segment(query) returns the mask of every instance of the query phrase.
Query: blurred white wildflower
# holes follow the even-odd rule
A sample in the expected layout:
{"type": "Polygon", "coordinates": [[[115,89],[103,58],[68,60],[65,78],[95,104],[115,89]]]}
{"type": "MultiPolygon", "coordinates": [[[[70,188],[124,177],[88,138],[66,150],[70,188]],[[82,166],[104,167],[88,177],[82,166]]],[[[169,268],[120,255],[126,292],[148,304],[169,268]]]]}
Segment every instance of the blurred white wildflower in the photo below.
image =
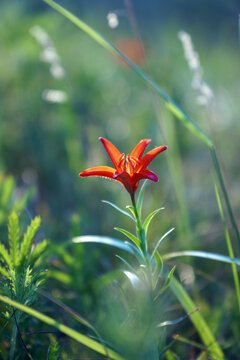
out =
{"type": "Polygon", "coordinates": [[[213,91],[209,86],[203,79],[203,70],[201,66],[199,57],[198,53],[194,49],[191,37],[189,34],[183,31],[178,32],[178,37],[182,43],[182,45],[184,50],[184,54],[189,66],[193,73],[192,87],[200,93],[197,98],[197,102],[201,105],[208,106],[212,101],[214,97],[213,91]]]}
{"type": "Polygon", "coordinates": [[[114,29],[118,27],[119,23],[119,21],[118,16],[116,12],[109,12],[107,15],[108,26],[112,29],[114,29]]]}
{"type": "Polygon", "coordinates": [[[45,101],[53,103],[63,103],[67,101],[67,96],[66,92],[62,91],[63,90],[45,89],[42,94],[42,97],[45,101]]]}
{"type": "Polygon", "coordinates": [[[50,65],[50,71],[51,75],[55,78],[60,79],[64,78],[65,74],[64,68],[63,68],[61,64],[61,60],[52,41],[52,40],[46,31],[41,27],[37,25],[35,26],[34,26],[30,29],[30,33],[38,42],[42,47],[42,52],[40,55],[40,59],[50,65]]]}

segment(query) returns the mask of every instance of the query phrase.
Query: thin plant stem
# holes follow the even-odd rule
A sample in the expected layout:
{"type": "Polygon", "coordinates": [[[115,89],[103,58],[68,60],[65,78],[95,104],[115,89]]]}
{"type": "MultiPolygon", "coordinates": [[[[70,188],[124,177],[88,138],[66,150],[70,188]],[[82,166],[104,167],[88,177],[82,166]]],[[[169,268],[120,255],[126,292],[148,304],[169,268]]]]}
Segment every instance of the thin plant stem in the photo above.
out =
{"type": "MultiPolygon", "coordinates": [[[[224,229],[225,237],[227,245],[228,251],[230,257],[233,258],[235,257],[232,245],[230,236],[226,222],[224,215],[221,201],[215,179],[214,180],[214,186],[219,210],[224,229]]],[[[237,265],[232,263],[232,269],[233,277],[235,288],[237,299],[239,311],[240,313],[240,290],[238,272],[237,265]]]]}
{"type": "Polygon", "coordinates": [[[210,150],[214,166],[219,182],[222,192],[223,196],[227,209],[230,219],[231,223],[237,239],[238,241],[238,247],[240,247],[240,236],[237,224],[235,219],[230,201],[228,194],[223,177],[219,161],[217,155],[216,150],[214,145],[210,146],[210,150]]]}
{"type": "Polygon", "coordinates": [[[147,261],[148,256],[147,255],[147,247],[146,236],[145,231],[142,225],[138,210],[137,209],[135,198],[135,194],[133,193],[131,194],[130,194],[132,202],[134,212],[137,223],[136,228],[137,226],[137,235],[141,243],[141,248],[144,255],[147,261]]]}
{"type": "Polygon", "coordinates": [[[14,323],[12,329],[11,340],[11,344],[9,358],[10,360],[14,360],[14,355],[16,350],[17,334],[18,330],[17,329],[16,323],[14,323]]]}
{"type": "Polygon", "coordinates": [[[28,358],[28,359],[32,360],[32,357],[28,350],[26,345],[24,341],[23,340],[22,336],[18,323],[15,312],[15,309],[13,309],[13,315],[15,323],[17,329],[17,333],[23,346],[28,358]]]}

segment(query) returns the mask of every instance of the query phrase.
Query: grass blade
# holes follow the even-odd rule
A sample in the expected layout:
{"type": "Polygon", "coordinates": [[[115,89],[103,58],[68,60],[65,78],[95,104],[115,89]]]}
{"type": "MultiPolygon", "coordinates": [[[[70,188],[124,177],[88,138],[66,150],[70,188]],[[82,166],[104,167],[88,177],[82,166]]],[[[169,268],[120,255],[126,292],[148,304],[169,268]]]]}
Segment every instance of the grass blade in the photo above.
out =
{"type": "Polygon", "coordinates": [[[173,252],[163,255],[162,258],[163,260],[167,260],[178,257],[187,256],[203,258],[210,260],[213,260],[231,264],[235,264],[239,266],[240,266],[240,259],[236,258],[231,258],[231,257],[219,254],[202,251],[186,250],[188,251],[181,251],[173,252]]]}
{"type": "MultiPolygon", "coordinates": [[[[191,315],[190,314],[190,318],[207,349],[211,357],[216,360],[224,360],[224,355],[219,345],[207,324],[199,311],[191,315]]],[[[177,279],[173,277],[171,281],[169,286],[182,305],[186,312],[189,313],[193,311],[197,308],[196,306],[185,290],[177,279]]]]}
{"type": "MultiPolygon", "coordinates": [[[[226,241],[229,255],[232,258],[234,258],[234,253],[232,245],[230,236],[226,222],[224,215],[221,201],[219,193],[215,180],[214,179],[214,184],[215,192],[217,200],[219,210],[220,214],[223,224],[226,241]]],[[[233,278],[235,286],[236,293],[239,310],[240,312],[240,293],[239,280],[237,268],[236,264],[232,264],[232,268],[233,278]]]]}
{"type": "Polygon", "coordinates": [[[4,302],[4,303],[14,307],[27,314],[34,317],[47,324],[56,328],[63,333],[72,338],[78,342],[99,353],[103,355],[108,356],[112,359],[117,360],[123,360],[123,358],[119,355],[107,347],[107,354],[106,351],[106,347],[94,340],[89,338],[73,329],[66,326],[58,322],[54,319],[39,312],[27,306],[23,305],[18,302],[14,301],[9,298],[5,296],[0,295],[0,301],[4,302]]]}

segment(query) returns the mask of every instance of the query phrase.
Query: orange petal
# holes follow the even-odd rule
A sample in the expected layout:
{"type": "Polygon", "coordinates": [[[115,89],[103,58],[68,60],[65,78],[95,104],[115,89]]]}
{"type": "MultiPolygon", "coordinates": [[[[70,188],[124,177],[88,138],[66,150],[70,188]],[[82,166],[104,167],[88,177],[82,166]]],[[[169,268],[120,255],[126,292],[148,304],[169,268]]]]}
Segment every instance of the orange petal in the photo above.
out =
{"type": "Polygon", "coordinates": [[[146,147],[151,143],[151,140],[149,139],[144,139],[140,141],[135,147],[131,153],[130,157],[135,157],[140,160],[146,147]]]}
{"type": "Polygon", "coordinates": [[[140,163],[140,166],[138,171],[141,172],[141,168],[142,169],[146,168],[149,164],[158,154],[167,149],[167,146],[160,146],[148,152],[142,159],[140,163]]]}
{"type": "Polygon", "coordinates": [[[100,166],[96,167],[90,168],[80,173],[79,176],[83,177],[92,176],[98,176],[105,177],[113,179],[113,176],[116,170],[113,168],[106,166],[100,166]]]}
{"type": "Polygon", "coordinates": [[[158,178],[156,174],[151,171],[147,169],[143,169],[138,173],[136,175],[137,179],[139,180],[144,178],[147,179],[151,180],[155,182],[159,181],[158,180],[158,178]]]}
{"type": "Polygon", "coordinates": [[[104,138],[100,137],[99,139],[102,143],[108,154],[112,162],[115,167],[116,169],[121,155],[121,154],[117,148],[108,140],[104,138]]]}
{"type": "Polygon", "coordinates": [[[124,185],[126,189],[129,193],[133,193],[135,191],[134,188],[134,182],[133,182],[131,177],[130,176],[127,172],[124,172],[120,173],[115,173],[114,175],[114,179],[119,181],[124,185]]]}

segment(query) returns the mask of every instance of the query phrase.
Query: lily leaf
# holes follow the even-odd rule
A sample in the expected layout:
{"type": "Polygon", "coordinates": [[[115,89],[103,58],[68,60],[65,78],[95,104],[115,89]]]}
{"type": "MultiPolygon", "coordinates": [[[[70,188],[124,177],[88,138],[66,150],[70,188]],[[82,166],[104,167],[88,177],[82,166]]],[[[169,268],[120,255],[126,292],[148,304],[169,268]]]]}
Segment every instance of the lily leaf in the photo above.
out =
{"type": "Polygon", "coordinates": [[[157,250],[161,243],[166,237],[168,235],[176,228],[172,228],[164,234],[159,240],[156,245],[151,256],[151,262],[153,258],[154,257],[157,250]]]}
{"type": "Polygon", "coordinates": [[[116,255],[117,258],[121,260],[124,264],[125,265],[126,265],[128,269],[132,272],[134,272],[134,268],[124,259],[120,256],[118,255],[116,255]]]}
{"type": "Polygon", "coordinates": [[[127,205],[126,207],[132,214],[134,218],[135,219],[136,219],[134,209],[134,207],[130,205],[127,205]]]}
{"type": "Polygon", "coordinates": [[[128,231],[124,229],[116,227],[114,229],[118,231],[123,234],[135,243],[135,246],[136,244],[139,248],[140,246],[140,240],[134,235],[128,231]]]}
{"type": "Polygon", "coordinates": [[[102,202],[110,205],[117,210],[126,216],[128,216],[132,221],[136,222],[135,218],[127,212],[124,210],[120,208],[116,205],[108,201],[104,200],[102,200],[102,202]]]}
{"type": "Polygon", "coordinates": [[[156,296],[154,297],[154,301],[169,287],[171,279],[172,279],[176,266],[174,266],[169,273],[164,284],[158,292],[156,296]]]}
{"type": "Polygon", "coordinates": [[[164,209],[164,207],[157,209],[150,213],[146,219],[145,220],[143,224],[143,228],[144,228],[146,235],[147,233],[148,227],[150,223],[153,218],[159,211],[164,209]]]}
{"type": "Polygon", "coordinates": [[[127,242],[120,241],[120,240],[109,237],[94,235],[89,235],[85,236],[81,236],[75,237],[72,240],[73,243],[96,243],[100,244],[107,245],[123,250],[133,255],[138,259],[140,263],[142,263],[144,259],[141,253],[137,247],[126,241],[127,242]]]}
{"type": "Polygon", "coordinates": [[[156,251],[154,255],[155,260],[156,262],[156,266],[153,276],[153,288],[155,291],[155,287],[156,288],[159,277],[160,276],[162,271],[163,265],[162,259],[158,251],[156,249],[156,251]]]}

